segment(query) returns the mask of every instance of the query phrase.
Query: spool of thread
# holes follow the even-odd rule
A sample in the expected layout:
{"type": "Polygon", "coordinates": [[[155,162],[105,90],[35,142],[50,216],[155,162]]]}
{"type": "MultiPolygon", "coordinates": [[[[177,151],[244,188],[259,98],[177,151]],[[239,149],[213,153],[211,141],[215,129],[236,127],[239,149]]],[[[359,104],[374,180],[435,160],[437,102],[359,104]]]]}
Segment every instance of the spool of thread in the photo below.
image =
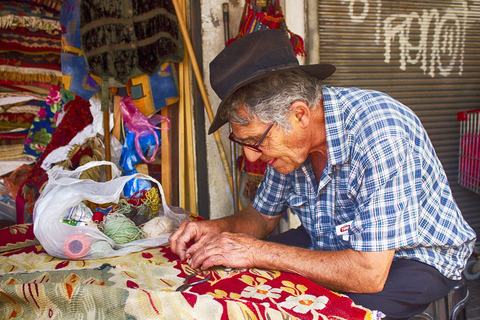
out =
{"type": "Polygon", "coordinates": [[[145,238],[145,233],[139,228],[128,218],[124,217],[116,216],[118,217],[113,217],[107,220],[104,227],[104,233],[113,240],[116,244],[124,244],[133,241],[145,238]]]}
{"type": "Polygon", "coordinates": [[[88,253],[89,249],[89,242],[86,236],[81,234],[73,234],[66,239],[63,246],[65,255],[72,259],[79,259],[84,257],[88,253]]]}
{"type": "Polygon", "coordinates": [[[174,228],[173,221],[171,218],[163,216],[159,217],[156,217],[150,220],[141,227],[143,231],[147,233],[146,238],[151,238],[155,237],[172,232],[173,232],[174,228]]]}
{"type": "Polygon", "coordinates": [[[108,242],[104,240],[100,240],[93,242],[90,248],[90,254],[95,258],[99,258],[107,256],[113,248],[112,247],[109,242],[108,242]]]}

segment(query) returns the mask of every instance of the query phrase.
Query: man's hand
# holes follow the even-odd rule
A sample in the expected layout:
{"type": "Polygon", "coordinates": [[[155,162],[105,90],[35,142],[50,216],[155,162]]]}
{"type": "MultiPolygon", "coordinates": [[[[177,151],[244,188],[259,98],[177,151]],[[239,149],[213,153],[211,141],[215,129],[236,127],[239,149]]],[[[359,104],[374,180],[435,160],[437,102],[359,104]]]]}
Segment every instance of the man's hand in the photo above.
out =
{"type": "Polygon", "coordinates": [[[265,216],[256,211],[251,204],[241,211],[232,216],[219,219],[205,221],[191,222],[185,222],[170,236],[169,240],[172,251],[178,255],[182,261],[191,257],[209,240],[223,232],[240,233],[247,234],[256,238],[262,238],[272,231],[279,222],[281,215],[275,216],[265,216]],[[187,249],[187,244],[193,242],[195,243],[187,249]]]}
{"type": "Polygon", "coordinates": [[[170,245],[173,252],[177,254],[180,258],[182,260],[189,258],[210,239],[220,234],[222,231],[219,221],[214,221],[183,222],[180,226],[169,238],[170,245]],[[192,241],[195,243],[191,247],[187,249],[187,244],[192,241]]]}
{"type": "Polygon", "coordinates": [[[255,267],[255,253],[257,252],[256,248],[262,245],[263,241],[261,241],[245,234],[224,232],[206,241],[202,248],[194,253],[193,254],[190,262],[191,268],[200,268],[205,271],[211,267],[219,265],[235,268],[251,268],[255,267]]]}

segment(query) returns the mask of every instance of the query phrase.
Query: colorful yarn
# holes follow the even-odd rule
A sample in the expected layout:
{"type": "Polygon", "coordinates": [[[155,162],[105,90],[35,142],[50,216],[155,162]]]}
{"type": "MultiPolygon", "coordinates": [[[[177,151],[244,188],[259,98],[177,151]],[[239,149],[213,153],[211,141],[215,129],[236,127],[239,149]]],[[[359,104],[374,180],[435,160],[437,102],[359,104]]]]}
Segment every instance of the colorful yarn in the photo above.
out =
{"type": "Polygon", "coordinates": [[[170,233],[174,231],[174,226],[173,221],[172,219],[168,217],[163,216],[161,217],[156,217],[152,219],[146,223],[141,227],[144,232],[146,232],[146,238],[152,238],[165,234],[170,233]]]}
{"type": "Polygon", "coordinates": [[[89,252],[93,258],[99,258],[103,257],[109,253],[113,249],[109,242],[108,242],[104,240],[99,240],[94,242],[93,242],[90,248],[90,252],[89,252]]]}
{"type": "Polygon", "coordinates": [[[140,226],[140,225],[144,224],[150,220],[144,215],[138,214],[131,218],[133,222],[134,222],[136,226],[140,226]]]}
{"type": "Polygon", "coordinates": [[[128,202],[128,201],[124,199],[120,199],[118,202],[118,204],[115,208],[114,211],[128,217],[135,214],[136,212],[132,214],[132,209],[134,206],[129,203],[128,202]]]}
{"type": "Polygon", "coordinates": [[[104,218],[104,214],[102,212],[98,211],[97,211],[95,212],[94,212],[92,216],[92,220],[97,223],[98,223],[102,222],[104,218]]]}
{"type": "Polygon", "coordinates": [[[158,191],[156,188],[152,188],[145,193],[146,200],[141,201],[151,209],[152,217],[149,218],[151,218],[158,215],[158,209],[160,201],[160,199],[158,191]]]}
{"type": "Polygon", "coordinates": [[[149,217],[149,220],[151,217],[151,208],[145,204],[141,204],[137,206],[132,204],[128,200],[124,199],[120,199],[117,204],[112,211],[118,214],[131,218],[136,215],[144,215],[149,217]]]}
{"type": "Polygon", "coordinates": [[[125,217],[116,216],[108,219],[105,223],[104,228],[104,233],[113,240],[116,244],[123,244],[131,242],[137,240],[145,238],[146,233],[136,226],[133,221],[125,217]]]}

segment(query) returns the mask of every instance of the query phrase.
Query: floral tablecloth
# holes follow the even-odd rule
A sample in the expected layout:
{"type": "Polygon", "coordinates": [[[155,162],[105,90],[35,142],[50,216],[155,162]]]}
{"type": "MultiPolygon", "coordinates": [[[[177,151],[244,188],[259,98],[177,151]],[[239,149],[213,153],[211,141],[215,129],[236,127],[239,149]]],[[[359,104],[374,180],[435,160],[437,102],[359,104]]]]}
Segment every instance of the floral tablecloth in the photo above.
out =
{"type": "Polygon", "coordinates": [[[63,260],[48,255],[35,238],[31,224],[23,224],[0,229],[0,319],[9,319],[190,319],[376,319],[376,315],[368,310],[354,305],[349,298],[326,289],[299,275],[255,268],[242,270],[219,268],[212,269],[202,274],[177,258],[167,246],[154,248],[116,258],[89,260],[63,260]],[[210,276],[209,280],[181,292],[175,291],[184,281],[187,275],[195,274],[191,282],[210,276]]]}

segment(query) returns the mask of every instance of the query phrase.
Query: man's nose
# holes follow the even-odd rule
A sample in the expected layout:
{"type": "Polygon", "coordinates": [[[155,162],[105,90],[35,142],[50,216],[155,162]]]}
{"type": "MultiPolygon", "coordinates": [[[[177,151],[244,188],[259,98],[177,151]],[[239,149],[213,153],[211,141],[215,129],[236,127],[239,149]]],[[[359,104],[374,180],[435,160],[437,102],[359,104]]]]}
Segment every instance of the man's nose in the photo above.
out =
{"type": "Polygon", "coordinates": [[[262,155],[262,153],[261,152],[257,152],[249,148],[244,146],[243,149],[244,154],[248,161],[252,162],[252,163],[259,159],[262,155]]]}

